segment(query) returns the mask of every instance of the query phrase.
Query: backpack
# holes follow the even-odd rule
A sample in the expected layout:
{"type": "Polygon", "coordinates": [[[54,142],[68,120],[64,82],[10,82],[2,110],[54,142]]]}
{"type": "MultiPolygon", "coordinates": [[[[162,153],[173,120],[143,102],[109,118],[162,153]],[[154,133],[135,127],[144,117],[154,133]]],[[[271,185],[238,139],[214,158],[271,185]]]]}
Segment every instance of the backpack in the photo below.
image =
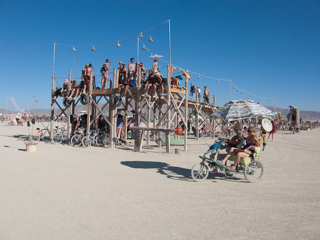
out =
{"type": "Polygon", "coordinates": [[[106,69],[104,65],[102,65],[100,71],[103,75],[106,71],[106,69]]]}

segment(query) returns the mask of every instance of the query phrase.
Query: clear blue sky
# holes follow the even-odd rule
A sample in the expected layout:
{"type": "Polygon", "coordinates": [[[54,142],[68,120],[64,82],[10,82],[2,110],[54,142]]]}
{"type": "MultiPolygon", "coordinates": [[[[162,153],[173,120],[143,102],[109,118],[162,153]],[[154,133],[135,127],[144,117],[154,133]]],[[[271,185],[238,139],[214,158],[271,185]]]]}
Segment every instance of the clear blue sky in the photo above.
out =
{"type": "MultiPolygon", "coordinates": [[[[130,57],[137,57],[137,36],[120,41],[122,48],[116,48],[116,43],[99,45],[105,43],[135,35],[167,20],[171,19],[172,64],[203,75],[230,80],[237,88],[232,90],[232,99],[241,99],[243,90],[269,99],[261,98],[260,104],[272,106],[275,98],[276,105],[283,108],[293,105],[303,110],[311,110],[320,111],[319,97],[320,53],[320,1],[316,0],[259,1],[255,0],[165,1],[68,1],[0,0],[0,71],[1,77],[0,100],[0,108],[6,108],[6,100],[8,96],[13,96],[20,107],[29,107],[30,96],[35,96],[38,101],[35,108],[50,108],[50,97],[53,60],[53,47],[55,42],[75,46],[76,52],[71,52],[72,46],[56,45],[55,76],[63,78],[68,77],[68,69],[72,70],[72,78],[78,78],[85,63],[93,63],[96,75],[106,58],[110,59],[112,67],[117,67],[120,60],[128,64],[130,57]],[[97,52],[90,52],[92,46],[78,46],[95,44],[97,52]]],[[[168,23],[146,32],[142,40],[150,51],[164,56],[164,60],[169,61],[168,38],[168,23]],[[152,33],[153,43],[146,41],[152,33]]],[[[216,105],[222,105],[229,100],[229,81],[217,81],[213,79],[203,77],[199,80],[197,75],[191,74],[191,80],[202,89],[206,85],[217,98],[216,105]]],[[[148,68],[150,52],[140,50],[139,58],[148,68]]],[[[251,97],[247,92],[244,98],[259,101],[258,97],[251,97]]],[[[61,86],[63,81],[58,79],[57,83],[61,86]]],[[[8,103],[9,108],[13,110],[12,104],[8,103]]],[[[164,67],[165,62],[159,62],[164,67]]]]}

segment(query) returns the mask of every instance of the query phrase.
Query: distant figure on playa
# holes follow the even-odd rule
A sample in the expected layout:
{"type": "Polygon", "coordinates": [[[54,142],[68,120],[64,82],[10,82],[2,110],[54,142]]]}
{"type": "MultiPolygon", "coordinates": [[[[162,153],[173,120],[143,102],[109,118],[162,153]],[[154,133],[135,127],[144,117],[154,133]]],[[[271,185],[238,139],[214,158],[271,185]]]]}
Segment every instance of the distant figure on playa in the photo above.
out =
{"type": "Polygon", "coordinates": [[[204,103],[206,103],[210,104],[210,99],[209,94],[210,96],[209,88],[208,90],[206,86],[204,86],[204,96],[203,97],[204,103]]]}
{"type": "Polygon", "coordinates": [[[190,91],[191,99],[192,101],[196,101],[196,89],[193,83],[191,83],[190,91]]]}
{"type": "Polygon", "coordinates": [[[260,139],[259,139],[260,141],[262,137],[263,141],[263,147],[262,151],[266,150],[265,149],[266,143],[266,134],[267,132],[263,127],[262,125],[260,131],[260,137],[259,135],[260,139]]]}
{"type": "Polygon", "coordinates": [[[272,125],[272,129],[269,133],[268,140],[267,140],[268,142],[271,134],[272,136],[272,143],[273,141],[274,133],[276,133],[274,122],[275,121],[271,121],[272,125]]]}
{"type": "Polygon", "coordinates": [[[107,86],[109,78],[109,70],[113,69],[111,68],[113,67],[109,67],[110,61],[109,59],[106,59],[106,63],[103,66],[101,70],[102,75],[102,79],[101,86],[102,84],[102,89],[107,89],[107,86]]]}

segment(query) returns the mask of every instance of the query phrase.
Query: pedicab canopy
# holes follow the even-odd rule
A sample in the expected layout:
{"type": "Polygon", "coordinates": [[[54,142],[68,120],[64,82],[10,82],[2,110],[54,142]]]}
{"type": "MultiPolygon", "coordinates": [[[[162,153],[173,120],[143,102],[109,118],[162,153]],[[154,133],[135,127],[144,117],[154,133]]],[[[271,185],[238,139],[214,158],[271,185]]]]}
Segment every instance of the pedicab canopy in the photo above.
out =
{"type": "Polygon", "coordinates": [[[267,108],[251,100],[233,100],[235,101],[230,101],[224,105],[222,106],[215,112],[209,117],[212,118],[219,118],[226,119],[229,121],[237,120],[247,118],[249,118],[253,116],[265,116],[263,117],[274,115],[275,113],[267,108]]]}

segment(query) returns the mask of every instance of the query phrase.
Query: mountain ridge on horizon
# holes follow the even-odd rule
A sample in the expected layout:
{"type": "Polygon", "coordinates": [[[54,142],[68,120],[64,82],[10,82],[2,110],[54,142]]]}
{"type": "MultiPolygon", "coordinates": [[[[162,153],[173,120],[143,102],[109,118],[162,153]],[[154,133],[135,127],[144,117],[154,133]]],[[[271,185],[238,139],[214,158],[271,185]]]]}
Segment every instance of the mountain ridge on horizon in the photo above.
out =
{"type": "MultiPolygon", "coordinates": [[[[300,109],[300,114],[303,120],[320,120],[320,112],[318,111],[314,111],[308,110],[310,111],[305,111],[300,109]]],[[[273,111],[280,112],[281,112],[283,117],[281,118],[285,119],[285,118],[290,111],[289,109],[285,109],[277,107],[267,106],[266,107],[273,111]]],[[[51,111],[50,109],[33,109],[29,111],[32,113],[34,112],[39,115],[50,115],[51,111]]],[[[0,108],[0,113],[4,114],[9,113],[18,113],[18,111],[7,110],[2,108],[0,108]]],[[[77,106],[76,107],[76,112],[78,112],[87,108],[88,107],[83,105],[79,105],[77,106]]],[[[55,112],[58,113],[56,112],[60,113],[60,110],[55,108],[55,112]]]]}

